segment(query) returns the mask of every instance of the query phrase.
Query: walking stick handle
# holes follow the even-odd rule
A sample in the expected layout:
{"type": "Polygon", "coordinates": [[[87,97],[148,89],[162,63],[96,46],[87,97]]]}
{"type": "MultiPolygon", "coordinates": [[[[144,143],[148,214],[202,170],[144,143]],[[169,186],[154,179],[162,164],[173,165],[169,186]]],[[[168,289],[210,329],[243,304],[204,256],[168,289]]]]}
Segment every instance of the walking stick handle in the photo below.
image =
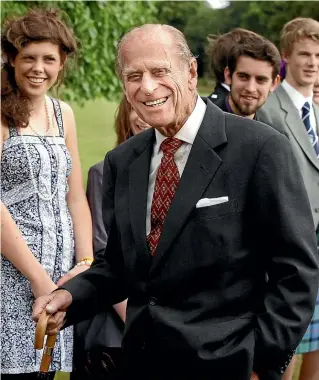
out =
{"type": "Polygon", "coordinates": [[[52,335],[48,336],[44,347],[45,332],[47,327],[48,321],[51,315],[44,310],[40,316],[39,320],[36,326],[34,347],[38,350],[42,349],[44,346],[43,354],[40,367],[40,372],[48,372],[52,357],[52,355],[57,335],[57,334],[52,335]]]}

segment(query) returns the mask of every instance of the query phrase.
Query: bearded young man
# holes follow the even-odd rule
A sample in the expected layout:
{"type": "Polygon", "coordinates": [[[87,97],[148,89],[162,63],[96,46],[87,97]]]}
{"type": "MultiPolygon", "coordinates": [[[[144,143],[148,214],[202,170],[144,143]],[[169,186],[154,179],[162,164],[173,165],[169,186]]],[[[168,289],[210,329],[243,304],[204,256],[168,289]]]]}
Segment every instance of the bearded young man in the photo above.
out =
{"type": "Polygon", "coordinates": [[[213,99],[211,100],[223,110],[223,111],[236,114],[240,116],[270,124],[270,120],[265,113],[259,111],[260,107],[265,103],[269,95],[277,86],[279,82],[279,71],[281,58],[278,50],[274,44],[256,33],[243,29],[236,30],[237,40],[229,50],[227,58],[227,65],[224,71],[225,83],[230,87],[230,91],[223,101],[218,103],[213,99]]]}
{"type": "Polygon", "coordinates": [[[197,94],[197,64],[181,32],[167,25],[144,25],[127,33],[119,43],[117,68],[128,100],[141,118],[154,127],[128,140],[106,155],[104,166],[103,193],[103,215],[108,238],[107,249],[95,261],[90,269],[53,293],[36,301],[33,316],[36,321],[44,308],[51,314],[47,332],[52,334],[66,322],[70,324],[86,318],[104,308],[128,298],[126,325],[123,343],[124,364],[118,379],[168,380],[185,379],[217,380],[279,379],[310,320],[318,286],[318,268],[315,233],[306,192],[288,140],[272,128],[255,121],[222,112],[208,100],[204,102],[197,94]]]}

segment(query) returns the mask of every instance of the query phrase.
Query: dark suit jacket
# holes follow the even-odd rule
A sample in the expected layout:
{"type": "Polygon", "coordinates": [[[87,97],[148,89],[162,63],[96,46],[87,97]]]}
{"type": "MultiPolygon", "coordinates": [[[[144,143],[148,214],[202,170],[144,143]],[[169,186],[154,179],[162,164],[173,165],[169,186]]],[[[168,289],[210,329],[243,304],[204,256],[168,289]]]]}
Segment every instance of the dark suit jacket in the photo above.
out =
{"type": "Polygon", "coordinates": [[[209,100],[210,100],[220,108],[222,109],[223,105],[224,107],[226,97],[228,96],[229,92],[221,83],[217,83],[212,94],[209,95],[209,100]]]}
{"type": "Polygon", "coordinates": [[[68,313],[69,323],[101,308],[128,298],[127,320],[123,342],[123,352],[129,354],[150,347],[154,350],[153,360],[165,367],[167,357],[185,356],[185,365],[195,370],[197,379],[211,378],[213,373],[218,380],[248,380],[253,367],[262,379],[273,379],[301,339],[311,319],[318,287],[318,269],[316,239],[309,203],[299,169],[287,138],[264,124],[222,112],[208,100],[207,109],[167,216],[155,256],[150,258],[146,240],[146,208],[150,162],[155,138],[154,130],[150,129],[130,139],[106,155],[104,166],[103,191],[103,218],[109,238],[105,253],[97,258],[92,268],[68,282],[65,287],[74,297],[68,313]],[[202,198],[214,198],[228,195],[228,202],[205,208],[196,208],[196,203],[202,198]]]}
{"type": "Polygon", "coordinates": [[[107,236],[104,225],[102,215],[102,186],[103,172],[104,160],[90,167],[88,174],[87,191],[87,197],[92,217],[93,227],[93,246],[95,255],[102,250],[104,252],[107,242],[107,236]]]}
{"type": "MultiPolygon", "coordinates": [[[[98,363],[98,367],[96,371],[101,367],[101,357],[100,352],[106,352],[110,355],[113,353],[108,349],[120,348],[122,340],[124,328],[124,324],[113,308],[110,304],[108,310],[101,312],[94,317],[83,321],[75,325],[74,358],[73,362],[74,366],[71,378],[76,380],[83,379],[95,379],[94,374],[89,374],[86,370],[87,364],[87,355],[89,351],[93,363],[91,366],[98,363]],[[97,351],[100,355],[97,357],[97,351]],[[93,361],[93,357],[96,362],[93,361]]],[[[91,167],[88,172],[87,193],[87,197],[92,217],[93,225],[93,240],[94,256],[103,253],[107,244],[107,236],[102,217],[102,183],[104,160],[91,167]]],[[[106,370],[100,371],[105,375],[106,370]]]]}

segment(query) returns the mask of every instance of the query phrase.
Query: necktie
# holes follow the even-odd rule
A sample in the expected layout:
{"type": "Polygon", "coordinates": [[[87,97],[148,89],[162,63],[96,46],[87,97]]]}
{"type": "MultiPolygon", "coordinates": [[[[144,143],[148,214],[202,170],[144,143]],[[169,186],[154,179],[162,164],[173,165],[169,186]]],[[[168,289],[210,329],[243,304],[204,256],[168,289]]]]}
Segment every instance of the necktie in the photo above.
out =
{"type": "Polygon", "coordinates": [[[163,152],[163,156],[157,174],[155,182],[151,211],[151,229],[150,233],[147,237],[147,240],[150,252],[153,257],[162,232],[164,221],[176,190],[180,178],[177,166],[174,159],[174,155],[178,148],[182,145],[182,141],[175,138],[167,138],[161,144],[160,148],[163,152]]]}
{"type": "Polygon", "coordinates": [[[306,101],[304,105],[302,108],[302,119],[306,128],[311,143],[315,151],[317,158],[319,158],[319,146],[318,137],[316,133],[310,123],[310,104],[306,101]]]}

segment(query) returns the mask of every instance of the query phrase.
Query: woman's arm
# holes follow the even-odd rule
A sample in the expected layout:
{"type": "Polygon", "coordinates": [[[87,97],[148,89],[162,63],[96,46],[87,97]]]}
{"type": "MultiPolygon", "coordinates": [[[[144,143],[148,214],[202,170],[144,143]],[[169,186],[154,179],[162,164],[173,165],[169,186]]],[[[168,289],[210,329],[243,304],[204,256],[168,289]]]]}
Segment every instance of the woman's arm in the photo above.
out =
{"type": "Polygon", "coordinates": [[[42,295],[50,293],[57,287],[46,272],[42,266],[31,252],[22,235],[11,215],[3,203],[1,201],[1,254],[5,257],[31,282],[32,290],[36,298],[42,295]]]}
{"type": "MultiPolygon", "coordinates": [[[[70,106],[63,102],[61,102],[62,111],[65,129],[65,135],[66,145],[70,153],[72,160],[72,168],[71,173],[68,179],[69,189],[67,196],[67,203],[69,208],[73,223],[75,242],[75,253],[76,261],[79,262],[85,258],[89,258],[93,259],[92,232],[92,221],[86,197],[83,186],[80,161],[77,142],[75,118],[72,110],[70,106]]],[[[76,267],[58,281],[59,286],[77,274],[84,270],[88,269],[89,265],[82,265],[76,267]]]]}
{"type": "MultiPolygon", "coordinates": [[[[57,287],[30,250],[19,229],[5,205],[1,202],[1,254],[12,263],[14,267],[18,270],[30,281],[33,293],[36,298],[42,295],[49,294],[57,287]]],[[[7,136],[8,128],[3,124],[1,125],[0,142],[0,156],[1,158],[3,141],[7,136]]]]}

